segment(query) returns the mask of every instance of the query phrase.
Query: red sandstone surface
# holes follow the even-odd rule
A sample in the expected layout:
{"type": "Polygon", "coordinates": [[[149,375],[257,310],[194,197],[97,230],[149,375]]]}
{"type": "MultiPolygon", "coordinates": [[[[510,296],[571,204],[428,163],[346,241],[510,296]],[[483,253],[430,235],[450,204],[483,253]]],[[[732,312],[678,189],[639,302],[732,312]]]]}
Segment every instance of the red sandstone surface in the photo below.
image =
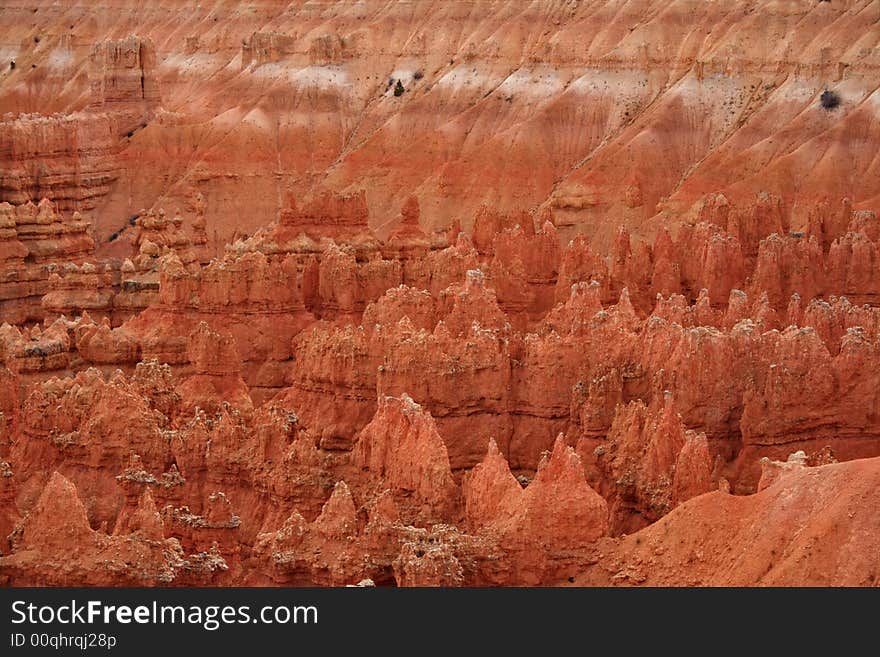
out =
{"type": "Polygon", "coordinates": [[[496,2],[191,3],[180,0],[145,9],[138,2],[19,3],[0,12],[0,585],[384,585],[411,586],[556,585],[879,585],[880,572],[880,187],[880,9],[875,2],[496,2]]]}

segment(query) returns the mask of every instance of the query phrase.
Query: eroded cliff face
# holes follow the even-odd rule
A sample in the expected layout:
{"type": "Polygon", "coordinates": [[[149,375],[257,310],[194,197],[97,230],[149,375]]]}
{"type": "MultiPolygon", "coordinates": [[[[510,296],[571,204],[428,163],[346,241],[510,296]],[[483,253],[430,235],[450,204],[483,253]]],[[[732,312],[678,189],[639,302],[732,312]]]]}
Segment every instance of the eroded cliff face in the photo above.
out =
{"type": "Polygon", "coordinates": [[[707,192],[721,192],[737,202],[764,190],[780,196],[792,210],[795,229],[805,227],[815,201],[845,197],[868,207],[876,200],[876,74],[879,63],[874,31],[879,10],[872,1],[791,3],[728,1],[697,6],[684,0],[485,3],[473,0],[427,9],[404,3],[365,2],[337,5],[261,0],[246,7],[197,6],[178,0],[144,14],[136,2],[50,7],[26,3],[4,10],[1,113],[12,116],[4,141],[22,164],[55,161],[50,177],[19,173],[0,198],[16,203],[46,195],[53,201],[95,204],[98,233],[103,241],[139,209],[159,202],[183,207],[197,190],[209,200],[209,234],[221,243],[275,220],[290,190],[300,197],[326,185],[336,191],[364,188],[374,227],[386,236],[396,212],[411,194],[420,200],[423,224],[432,231],[460,220],[466,228],[482,203],[510,215],[537,207],[554,209],[567,236],[583,231],[608,248],[620,223],[646,236],[672,221],[707,192]],[[129,115],[140,110],[140,120],[79,121],[77,112],[129,115]],[[42,126],[20,117],[34,114],[59,116],[42,126]],[[836,102],[823,107],[819,96],[833,91],[836,102]]]}
{"type": "MultiPolygon", "coordinates": [[[[39,79],[37,58],[24,56],[31,61],[29,67],[22,61],[22,72],[35,78],[23,82],[26,95],[33,98],[47,92],[48,98],[39,100],[28,111],[14,105],[14,99],[21,90],[19,59],[10,51],[4,83],[4,119],[0,126],[0,149],[6,165],[0,177],[0,199],[18,205],[48,197],[64,210],[91,210],[104,205],[121,172],[120,155],[136,132],[146,127],[160,104],[158,82],[154,73],[155,49],[151,41],[134,36],[119,40],[96,41],[88,54],[87,63],[78,62],[88,72],[69,81],[76,87],[86,83],[80,93],[89,99],[85,105],[53,107],[57,101],[39,79]]],[[[69,32],[45,50],[48,61],[40,62],[40,66],[67,75],[77,59],[73,36],[69,32]]],[[[40,35],[34,33],[32,45],[25,41],[25,48],[40,48],[40,35]]]]}
{"type": "Polygon", "coordinates": [[[96,20],[102,6],[5,8],[0,51],[0,153],[0,352],[0,583],[11,585],[624,585],[877,584],[880,529],[872,512],[880,457],[880,225],[876,209],[876,3],[761,3],[453,2],[425,11],[418,3],[280,4],[265,0],[245,9],[167,3],[146,15],[123,3],[96,20]]]}
{"type": "Polygon", "coordinates": [[[42,319],[41,297],[49,291],[51,277],[62,263],[74,267],[93,254],[95,245],[91,233],[90,223],[78,212],[66,217],[47,199],[43,198],[37,205],[29,201],[17,207],[5,202],[0,205],[0,268],[3,276],[0,285],[0,305],[5,322],[20,323],[42,319]]]}

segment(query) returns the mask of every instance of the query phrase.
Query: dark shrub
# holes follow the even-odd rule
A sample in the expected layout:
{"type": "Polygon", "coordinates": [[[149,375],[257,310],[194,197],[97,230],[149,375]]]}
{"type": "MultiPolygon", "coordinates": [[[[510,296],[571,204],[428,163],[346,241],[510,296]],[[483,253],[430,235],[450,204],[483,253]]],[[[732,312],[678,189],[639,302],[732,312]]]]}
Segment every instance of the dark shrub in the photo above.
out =
{"type": "Polygon", "coordinates": [[[826,89],[820,96],[820,102],[823,108],[830,110],[839,106],[841,101],[837,93],[826,89]]]}

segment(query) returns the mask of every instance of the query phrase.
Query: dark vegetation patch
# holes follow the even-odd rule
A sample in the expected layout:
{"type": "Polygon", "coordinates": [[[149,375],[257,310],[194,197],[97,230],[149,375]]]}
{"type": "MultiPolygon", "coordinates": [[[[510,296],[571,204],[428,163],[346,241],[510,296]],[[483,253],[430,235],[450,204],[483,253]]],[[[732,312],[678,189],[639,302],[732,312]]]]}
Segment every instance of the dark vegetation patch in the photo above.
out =
{"type": "Polygon", "coordinates": [[[837,108],[841,102],[839,95],[835,92],[830,90],[825,90],[820,96],[820,103],[823,108],[827,110],[831,110],[837,108]]]}
{"type": "Polygon", "coordinates": [[[139,216],[139,212],[135,214],[131,215],[127,218],[126,224],[116,231],[110,234],[107,240],[108,243],[112,242],[119,238],[124,231],[130,226],[134,226],[139,216]]]}

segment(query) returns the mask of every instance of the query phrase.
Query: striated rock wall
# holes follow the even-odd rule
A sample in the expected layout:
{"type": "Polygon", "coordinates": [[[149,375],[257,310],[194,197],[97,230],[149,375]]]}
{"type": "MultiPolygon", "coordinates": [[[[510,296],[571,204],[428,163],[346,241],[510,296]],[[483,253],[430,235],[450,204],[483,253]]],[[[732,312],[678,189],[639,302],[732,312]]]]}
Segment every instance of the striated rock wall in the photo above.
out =
{"type": "Polygon", "coordinates": [[[77,212],[65,217],[52,202],[44,198],[38,205],[29,202],[15,207],[8,203],[0,203],[0,288],[0,308],[4,321],[18,323],[42,319],[41,298],[49,290],[53,273],[61,263],[69,263],[74,267],[94,254],[94,244],[89,223],[77,212]]]}
{"type": "Polygon", "coordinates": [[[155,72],[156,56],[151,40],[130,36],[120,40],[105,40],[94,44],[88,58],[89,103],[70,113],[33,112],[5,118],[0,125],[0,153],[8,164],[0,175],[0,200],[17,205],[47,197],[64,210],[92,210],[106,202],[106,197],[120,176],[119,155],[135,132],[145,128],[161,101],[155,72]]]}
{"type": "MultiPolygon", "coordinates": [[[[322,186],[341,193],[364,188],[375,227],[389,225],[408,196],[417,195],[427,231],[459,224],[470,230],[472,217],[484,203],[511,218],[523,210],[552,209],[566,238],[585,231],[604,253],[611,250],[618,225],[649,239],[664,225],[678,223],[681,215],[708,192],[721,192],[734,204],[765,190],[781,198],[790,229],[803,230],[816,201],[849,197],[856,208],[871,207],[880,193],[874,182],[878,54],[873,42],[875,11],[870,0],[748,5],[730,1],[701,5],[675,0],[644,5],[592,0],[577,3],[459,2],[437,9],[370,0],[316,12],[307,1],[282,4],[269,0],[221,11],[177,0],[145,15],[138,4],[127,0],[107,6],[101,1],[64,12],[47,9],[32,17],[29,3],[10,9],[0,35],[5,43],[0,113],[67,115],[86,108],[112,109],[121,102],[150,109],[159,98],[169,110],[135,131],[111,173],[124,196],[101,195],[97,178],[80,187],[93,190],[98,233],[109,236],[127,216],[160,200],[182,206],[194,187],[209,200],[209,236],[218,245],[270,223],[286,206],[287,189],[300,200],[322,186]],[[828,108],[819,100],[828,90],[840,101],[828,108]]],[[[743,232],[731,232],[752,249],[749,223],[735,217],[743,232]]],[[[87,179],[102,169],[83,161],[80,170],[87,179]]],[[[100,142],[91,138],[78,141],[84,155],[100,142]]],[[[108,124],[105,138],[123,133],[108,124]]]]}

